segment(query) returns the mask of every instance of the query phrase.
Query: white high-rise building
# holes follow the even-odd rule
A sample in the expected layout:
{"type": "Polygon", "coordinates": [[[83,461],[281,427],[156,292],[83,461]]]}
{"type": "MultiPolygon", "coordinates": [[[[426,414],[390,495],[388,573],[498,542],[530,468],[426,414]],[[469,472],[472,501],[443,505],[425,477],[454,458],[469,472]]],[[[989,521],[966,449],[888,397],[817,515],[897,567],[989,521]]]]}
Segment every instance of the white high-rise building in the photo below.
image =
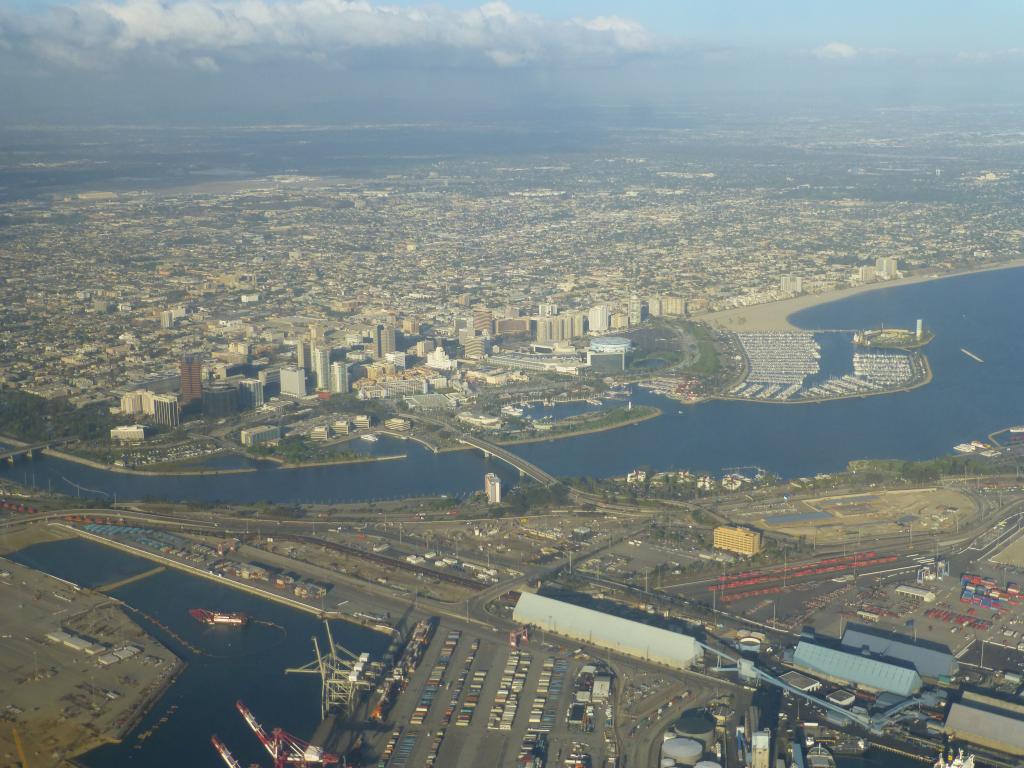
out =
{"type": "Polygon", "coordinates": [[[337,394],[344,394],[350,392],[351,388],[349,364],[341,361],[337,361],[331,364],[331,383],[330,392],[337,394]]]}
{"type": "Polygon", "coordinates": [[[588,319],[589,331],[592,333],[600,333],[610,330],[611,312],[608,306],[603,304],[595,306],[588,311],[588,319]]]}
{"type": "Polygon", "coordinates": [[[311,356],[313,372],[316,379],[316,386],[319,391],[330,391],[330,350],[319,346],[314,346],[311,352],[311,356]]]}
{"type": "Polygon", "coordinates": [[[280,376],[281,393],[284,395],[289,395],[297,397],[305,397],[307,393],[306,386],[306,374],[305,369],[290,366],[281,369],[280,376]]]}
{"type": "Polygon", "coordinates": [[[876,275],[880,278],[888,280],[898,277],[898,259],[894,257],[880,257],[876,259],[875,269],[876,275]]]}
{"type": "Polygon", "coordinates": [[[243,410],[250,410],[263,407],[265,399],[263,383],[258,379],[242,379],[239,383],[239,401],[240,405],[243,410]]]}
{"type": "Polygon", "coordinates": [[[780,285],[782,292],[789,294],[801,294],[803,291],[803,286],[802,277],[794,275],[783,275],[781,278],[780,285]]]}
{"type": "Polygon", "coordinates": [[[558,314],[558,308],[557,304],[547,302],[538,304],[538,315],[542,317],[551,317],[558,314]]]}
{"type": "Polygon", "coordinates": [[[488,504],[497,504],[501,502],[502,492],[501,479],[494,473],[487,473],[485,476],[485,489],[488,504]]]}

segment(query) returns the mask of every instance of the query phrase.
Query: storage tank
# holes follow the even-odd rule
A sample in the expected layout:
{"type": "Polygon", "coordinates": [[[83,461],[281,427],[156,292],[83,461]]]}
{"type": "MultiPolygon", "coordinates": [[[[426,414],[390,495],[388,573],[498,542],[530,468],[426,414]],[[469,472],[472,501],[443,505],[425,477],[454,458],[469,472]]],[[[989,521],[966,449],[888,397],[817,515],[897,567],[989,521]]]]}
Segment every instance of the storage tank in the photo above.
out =
{"type": "Polygon", "coordinates": [[[684,766],[694,766],[701,758],[704,750],[701,742],[688,738],[677,737],[664,742],[662,746],[661,754],[662,758],[672,758],[678,764],[684,766]]]}
{"type": "Polygon", "coordinates": [[[671,731],[678,737],[690,738],[700,742],[706,747],[714,742],[715,720],[713,716],[707,709],[698,708],[685,711],[671,727],[671,731]]]}
{"type": "Polygon", "coordinates": [[[660,764],[661,768],[675,768],[676,764],[675,760],[669,757],[665,757],[660,760],[660,764]]]}
{"type": "Polygon", "coordinates": [[[722,766],[717,762],[709,760],[702,760],[694,765],[693,768],[722,768],[722,766]]]}

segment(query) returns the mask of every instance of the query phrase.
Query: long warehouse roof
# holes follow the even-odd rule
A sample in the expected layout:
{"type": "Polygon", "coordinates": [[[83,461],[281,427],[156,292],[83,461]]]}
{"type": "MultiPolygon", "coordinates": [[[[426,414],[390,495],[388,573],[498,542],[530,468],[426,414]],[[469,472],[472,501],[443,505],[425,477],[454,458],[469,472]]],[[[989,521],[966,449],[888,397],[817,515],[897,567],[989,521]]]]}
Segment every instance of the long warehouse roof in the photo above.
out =
{"type": "Polygon", "coordinates": [[[908,696],[920,690],[922,682],[916,670],[857,653],[836,649],[802,640],[795,649],[793,660],[796,666],[814,671],[833,679],[846,681],[868,688],[908,696]]]}
{"type": "Polygon", "coordinates": [[[945,723],[945,732],[965,741],[1016,755],[1024,755],[1024,719],[1004,710],[1000,712],[990,711],[961,703],[954,703],[951,707],[945,723]]]}
{"type": "Polygon", "coordinates": [[[534,625],[573,639],[677,668],[688,668],[701,651],[695,640],[689,636],[528,592],[523,592],[514,608],[513,617],[518,623],[534,625]]]}
{"type": "Polygon", "coordinates": [[[919,645],[893,638],[889,638],[851,627],[843,634],[842,645],[853,652],[858,652],[865,646],[875,655],[910,662],[921,676],[934,679],[955,674],[957,667],[956,661],[951,653],[919,645]]]}

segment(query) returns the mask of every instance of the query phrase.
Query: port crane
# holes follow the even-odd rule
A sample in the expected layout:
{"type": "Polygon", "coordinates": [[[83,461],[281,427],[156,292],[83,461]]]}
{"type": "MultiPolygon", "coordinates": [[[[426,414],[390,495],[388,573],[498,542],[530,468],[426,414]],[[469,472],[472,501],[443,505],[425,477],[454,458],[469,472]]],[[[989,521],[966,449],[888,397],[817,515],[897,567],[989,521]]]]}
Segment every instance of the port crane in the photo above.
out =
{"type": "Polygon", "coordinates": [[[229,768],[242,768],[240,763],[232,754],[220,739],[214,734],[211,738],[211,743],[229,768]]]}
{"type": "Polygon", "coordinates": [[[323,620],[326,636],[326,645],[323,649],[316,637],[312,638],[316,658],[302,667],[285,669],[285,673],[313,674],[321,678],[321,715],[324,719],[332,712],[348,714],[353,711],[357,699],[362,692],[371,688],[373,684],[365,677],[366,666],[369,662],[368,654],[356,655],[334,641],[329,622],[323,620]]]}
{"type": "MultiPolygon", "coordinates": [[[[238,700],[235,707],[273,759],[273,768],[289,768],[293,766],[308,768],[315,766],[343,765],[340,756],[326,752],[321,747],[310,744],[279,728],[274,728],[268,733],[242,701],[238,700]]],[[[240,764],[223,743],[214,735],[211,742],[229,768],[241,768],[240,764]]]]}

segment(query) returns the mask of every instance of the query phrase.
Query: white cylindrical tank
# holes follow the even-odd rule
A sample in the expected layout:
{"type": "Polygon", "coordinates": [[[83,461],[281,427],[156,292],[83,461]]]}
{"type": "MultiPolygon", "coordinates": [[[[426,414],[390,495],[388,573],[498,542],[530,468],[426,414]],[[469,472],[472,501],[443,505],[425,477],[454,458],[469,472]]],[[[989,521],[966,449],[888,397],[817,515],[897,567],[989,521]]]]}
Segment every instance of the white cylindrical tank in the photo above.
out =
{"type": "Polygon", "coordinates": [[[675,760],[669,757],[663,757],[660,762],[661,768],[675,768],[676,764],[675,760]]]}
{"type": "Polygon", "coordinates": [[[699,761],[703,754],[703,745],[699,742],[692,739],[679,737],[668,740],[663,743],[661,754],[663,758],[668,757],[674,759],[679,765],[692,766],[699,761]]]}
{"type": "Polygon", "coordinates": [[[704,760],[695,764],[692,768],[723,768],[720,764],[714,761],[708,760],[704,760]]]}

